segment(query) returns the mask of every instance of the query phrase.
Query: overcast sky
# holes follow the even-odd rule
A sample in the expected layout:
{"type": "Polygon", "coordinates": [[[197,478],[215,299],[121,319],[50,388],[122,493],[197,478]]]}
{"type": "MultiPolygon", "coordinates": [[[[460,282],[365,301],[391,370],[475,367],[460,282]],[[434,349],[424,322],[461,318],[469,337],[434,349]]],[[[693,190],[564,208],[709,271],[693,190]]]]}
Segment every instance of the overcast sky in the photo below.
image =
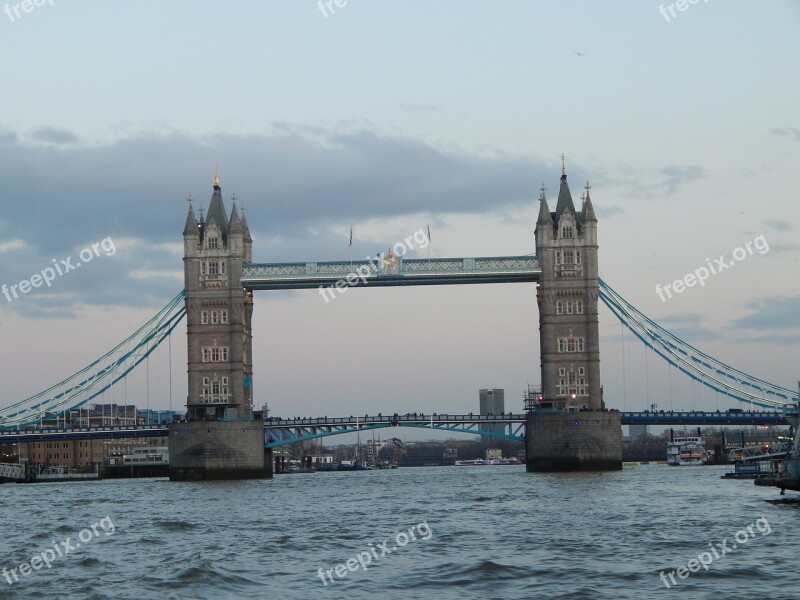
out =
{"type": "MultiPolygon", "coordinates": [[[[701,2],[665,18],[656,2],[353,0],[325,15],[314,1],[111,3],[55,0],[18,15],[0,14],[0,284],[14,284],[109,237],[115,249],[10,302],[0,294],[0,360],[4,405],[30,395],[89,363],[139,326],[182,289],[182,235],[189,194],[207,207],[216,163],[228,209],[234,191],[247,211],[257,262],[363,259],[431,224],[431,256],[532,255],[539,186],[544,182],[553,209],[563,153],[575,201],[588,179],[599,221],[600,275],[638,308],[713,356],[769,381],[795,389],[800,373],[800,203],[798,199],[800,6],[797,2],[701,2]],[[706,282],[663,301],[654,290],[760,237],[762,248],[706,282]]],[[[328,304],[315,292],[257,293],[254,320],[256,405],[267,399],[275,415],[299,415],[477,411],[479,388],[506,388],[506,409],[520,411],[526,383],[539,384],[538,318],[534,284],[350,290],[328,304]]],[[[726,408],[730,403],[691,384],[644,352],[603,307],[601,360],[606,403],[613,408],[726,408]]],[[[163,407],[185,404],[185,326],[172,339],[172,384],[167,351],[156,353],[149,369],[105,400],[163,407]]]]}

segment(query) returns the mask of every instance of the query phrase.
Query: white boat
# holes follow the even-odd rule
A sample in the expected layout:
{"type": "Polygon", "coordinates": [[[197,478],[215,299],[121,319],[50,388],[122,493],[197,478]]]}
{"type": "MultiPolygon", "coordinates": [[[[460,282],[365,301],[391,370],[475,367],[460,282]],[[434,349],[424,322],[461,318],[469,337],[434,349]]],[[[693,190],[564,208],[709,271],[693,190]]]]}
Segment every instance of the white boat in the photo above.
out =
{"type": "Polygon", "coordinates": [[[704,443],[700,436],[677,436],[668,444],[667,451],[667,464],[673,466],[682,466],[701,465],[706,464],[706,455],[704,443]]]}
{"type": "Polygon", "coordinates": [[[511,458],[489,459],[459,460],[455,461],[455,466],[485,466],[508,465],[517,465],[522,464],[517,457],[511,458]]]}

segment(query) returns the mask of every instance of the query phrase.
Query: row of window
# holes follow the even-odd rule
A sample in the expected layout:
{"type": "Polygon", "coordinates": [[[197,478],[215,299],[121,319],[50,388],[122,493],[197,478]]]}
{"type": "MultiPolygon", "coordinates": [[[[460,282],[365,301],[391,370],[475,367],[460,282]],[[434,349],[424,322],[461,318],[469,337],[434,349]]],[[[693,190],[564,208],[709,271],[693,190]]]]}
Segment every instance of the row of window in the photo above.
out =
{"type": "Polygon", "coordinates": [[[202,362],[227,362],[229,355],[229,347],[202,347],[202,362]]]}
{"type": "MultiPolygon", "coordinates": [[[[41,443],[30,443],[30,449],[39,449],[44,448],[48,449],[69,448],[70,442],[52,442],[44,444],[40,442],[41,443]]],[[[91,448],[93,443],[89,441],[77,441],[77,448],[91,448]]]]}
{"type": "Polygon", "coordinates": [[[578,367],[577,372],[573,369],[559,368],[559,379],[556,388],[556,393],[560,396],[583,396],[588,394],[584,367],[578,367]]]}
{"type": "Polygon", "coordinates": [[[560,251],[556,251],[556,265],[567,264],[574,264],[578,265],[581,264],[581,252],[574,250],[566,250],[562,251],[558,250],[560,251]]]}
{"type": "Polygon", "coordinates": [[[220,324],[228,324],[228,310],[215,310],[213,311],[201,311],[201,324],[205,325],[209,324],[213,325],[220,324]]]}
{"type": "Polygon", "coordinates": [[[201,261],[200,265],[201,267],[201,275],[225,275],[227,272],[227,264],[225,260],[209,260],[207,261],[201,261]]]}
{"type": "Polygon", "coordinates": [[[564,226],[561,230],[561,237],[565,239],[570,239],[574,238],[574,228],[571,226],[564,226]]]}
{"type": "Polygon", "coordinates": [[[583,352],[585,348],[585,340],[581,337],[570,337],[566,338],[558,338],[558,352],[561,353],[583,352]]]}
{"type": "Polygon", "coordinates": [[[210,381],[208,377],[203,377],[203,389],[202,394],[204,397],[209,395],[216,396],[229,396],[229,381],[228,377],[223,377],[220,379],[215,378],[210,381]]]}
{"type": "Polygon", "coordinates": [[[202,384],[201,403],[210,404],[224,402],[228,402],[230,398],[229,382],[229,378],[226,376],[219,378],[215,375],[213,378],[203,377],[202,384]]]}
{"type": "Polygon", "coordinates": [[[575,301],[556,301],[556,314],[560,315],[565,314],[584,314],[584,304],[582,300],[575,301]]]}
{"type": "MultiPolygon", "coordinates": [[[[567,376],[566,368],[559,368],[559,377],[563,377],[567,376]]],[[[585,371],[584,367],[579,367],[577,371],[578,376],[583,376],[585,375],[585,371]]],[[[571,370],[570,373],[574,373],[574,370],[571,370]]]]}
{"type": "Polygon", "coordinates": [[[571,385],[565,384],[563,379],[559,380],[559,385],[557,386],[557,395],[562,396],[583,396],[588,395],[584,378],[578,378],[578,381],[576,385],[571,385]]]}

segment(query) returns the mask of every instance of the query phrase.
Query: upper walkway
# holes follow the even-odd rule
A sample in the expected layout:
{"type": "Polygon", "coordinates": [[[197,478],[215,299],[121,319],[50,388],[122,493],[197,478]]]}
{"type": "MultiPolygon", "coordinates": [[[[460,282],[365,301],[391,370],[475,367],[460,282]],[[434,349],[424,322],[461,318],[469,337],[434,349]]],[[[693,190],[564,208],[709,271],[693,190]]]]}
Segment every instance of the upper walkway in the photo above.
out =
{"type": "Polygon", "coordinates": [[[393,260],[367,261],[349,261],[263,264],[255,263],[244,264],[241,282],[244,287],[256,290],[305,289],[335,285],[340,281],[339,287],[352,286],[393,286],[533,282],[539,280],[541,269],[536,256],[510,256],[504,257],[410,259],[397,258],[393,260]]]}

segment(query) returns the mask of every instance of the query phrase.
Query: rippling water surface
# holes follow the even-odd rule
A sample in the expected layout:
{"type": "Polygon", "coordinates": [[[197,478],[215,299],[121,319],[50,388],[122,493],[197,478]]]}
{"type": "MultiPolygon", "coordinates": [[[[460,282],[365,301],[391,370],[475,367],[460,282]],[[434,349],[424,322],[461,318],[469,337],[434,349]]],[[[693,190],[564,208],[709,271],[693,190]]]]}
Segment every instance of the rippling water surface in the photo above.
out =
{"type": "Polygon", "coordinates": [[[723,481],[718,467],[673,468],[662,465],[640,465],[612,474],[526,474],[523,466],[413,468],[385,471],[283,475],[263,482],[175,483],[160,479],[0,486],[0,566],[10,570],[69,536],[73,545],[84,528],[85,544],[11,584],[0,576],[0,598],[184,599],[271,598],[389,598],[484,599],[581,598],[602,599],[666,597],[673,593],[693,598],[800,599],[800,578],[797,565],[797,534],[800,512],[797,506],[764,502],[780,498],[777,490],[755,487],[751,481],[723,481]],[[708,566],[667,589],[658,574],[683,566],[726,538],[729,549],[737,533],[761,519],[759,527],[738,536],[749,539],[708,566]],[[366,572],[355,560],[339,569],[346,576],[323,583],[318,570],[332,570],[363,553],[371,554],[366,572]],[[107,536],[100,522],[108,516],[114,532],[107,536]],[[390,552],[377,559],[381,542],[390,552]],[[412,527],[416,540],[404,537],[412,527]]]}

